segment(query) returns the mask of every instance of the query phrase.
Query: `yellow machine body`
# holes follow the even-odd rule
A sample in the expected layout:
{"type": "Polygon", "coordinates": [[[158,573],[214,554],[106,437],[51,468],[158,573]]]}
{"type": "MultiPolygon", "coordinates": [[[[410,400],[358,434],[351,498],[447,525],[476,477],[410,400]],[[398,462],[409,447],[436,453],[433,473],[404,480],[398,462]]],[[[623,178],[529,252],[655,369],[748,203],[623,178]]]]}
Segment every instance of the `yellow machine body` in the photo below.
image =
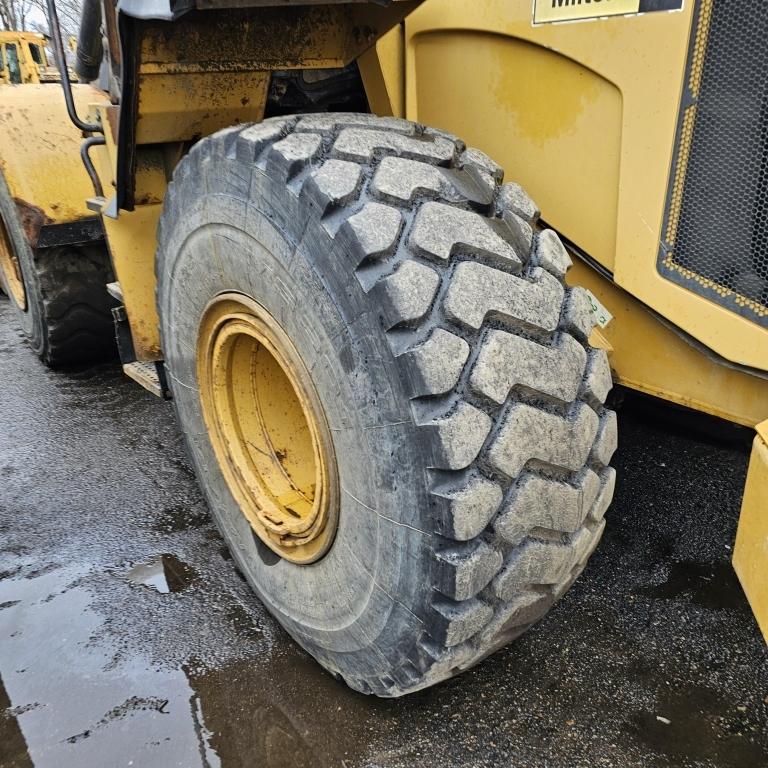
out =
{"type": "MultiPolygon", "coordinates": [[[[20,88],[4,88],[0,93],[0,168],[19,212],[19,216],[30,244],[35,246],[41,226],[69,223],[95,216],[87,207],[86,201],[94,192],[80,157],[81,133],[69,121],[61,89],[39,84],[20,88]]],[[[74,99],[83,113],[95,100],[106,101],[103,94],[87,85],[78,85],[73,88],[74,99]]]]}
{"type": "Polygon", "coordinates": [[[61,79],[58,71],[48,60],[45,37],[38,33],[15,31],[0,31],[0,84],[26,84],[59,83],[61,79]]]}
{"type": "MultiPolygon", "coordinates": [[[[751,428],[768,418],[768,327],[663,277],[658,268],[659,247],[670,225],[667,210],[683,94],[698,88],[697,72],[688,68],[690,46],[706,45],[692,31],[696,12],[707,15],[713,0],[682,1],[678,10],[643,13],[639,0],[614,0],[615,15],[604,15],[608,3],[565,4],[523,0],[416,0],[383,7],[369,3],[288,5],[259,9],[259,26],[253,26],[253,9],[234,9],[219,18],[199,11],[173,22],[173,35],[163,34],[162,23],[136,22],[135,47],[122,51],[135,89],[121,108],[92,91],[89,118],[103,124],[107,142],[93,152],[105,193],[101,215],[139,361],[162,359],[155,304],[154,235],[166,185],[178,160],[196,139],[228,125],[262,118],[271,70],[341,67],[357,58],[372,112],[396,115],[454,132],[501,163],[509,177],[527,189],[541,208],[543,220],[568,242],[576,264],[570,278],[590,289],[607,321],[592,340],[607,349],[617,383],[751,428]]],[[[0,114],[0,131],[26,129],[24,156],[0,157],[1,168],[22,198],[52,217],[82,213],[85,199],[93,194],[73,143],[56,142],[57,173],[43,170],[37,150],[55,130],[67,132],[61,105],[55,114],[28,88],[10,119],[0,114]]],[[[766,446],[763,428],[762,447],[755,447],[740,531],[737,564],[742,581],[765,629],[768,624],[764,587],[768,570],[765,536],[766,446]]]]}
{"type": "Polygon", "coordinates": [[[768,553],[768,420],[758,425],[752,451],[734,552],[733,564],[766,640],[768,642],[768,553]]]}

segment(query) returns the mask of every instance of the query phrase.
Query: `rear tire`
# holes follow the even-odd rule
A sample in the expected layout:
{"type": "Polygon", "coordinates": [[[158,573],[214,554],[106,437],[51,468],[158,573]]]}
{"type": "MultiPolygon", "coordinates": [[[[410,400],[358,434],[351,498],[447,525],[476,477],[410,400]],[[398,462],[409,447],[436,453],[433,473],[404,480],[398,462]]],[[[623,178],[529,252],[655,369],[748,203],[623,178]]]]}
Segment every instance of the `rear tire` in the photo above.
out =
{"type": "Polygon", "coordinates": [[[158,303],[166,365],[177,411],[211,509],[240,566],[261,599],[297,642],[357,691],[393,697],[432,685],[472,666],[538,621],[582,571],[602,532],[616,477],[608,464],[616,445],[616,415],[602,405],[612,384],[606,354],[586,342],[594,322],[584,290],[563,284],[570,261],[555,232],[536,228],[537,208],[516,184],[501,185],[502,170],[486,156],[449,135],[398,119],[338,114],[271,119],[257,125],[227,129],[198,143],[180,164],[167,194],[159,232],[158,303]],[[332,434],[341,490],[338,531],[327,555],[310,565],[295,565],[267,550],[239,509],[213,451],[201,410],[196,354],[200,321],[214,297],[231,292],[246,294],[276,317],[310,372],[332,434]]]}
{"type": "Polygon", "coordinates": [[[36,249],[30,247],[19,220],[17,211],[4,180],[0,174],[0,215],[9,245],[20,267],[26,302],[20,304],[7,282],[8,277],[0,267],[0,282],[10,301],[25,337],[36,354],[50,367],[91,362],[116,357],[115,331],[110,309],[116,304],[106,291],[106,284],[114,279],[108,254],[104,243],[36,249]]]}

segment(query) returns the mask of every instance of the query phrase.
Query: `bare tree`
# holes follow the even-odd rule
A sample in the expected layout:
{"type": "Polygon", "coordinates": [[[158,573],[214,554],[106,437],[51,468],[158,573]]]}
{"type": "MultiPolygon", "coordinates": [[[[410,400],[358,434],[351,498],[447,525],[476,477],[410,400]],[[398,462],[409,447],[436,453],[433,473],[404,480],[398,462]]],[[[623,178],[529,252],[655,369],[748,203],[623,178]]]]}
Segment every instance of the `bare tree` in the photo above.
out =
{"type": "Polygon", "coordinates": [[[4,30],[27,30],[28,16],[34,5],[34,0],[0,0],[0,24],[4,30]]]}
{"type": "MultiPolygon", "coordinates": [[[[56,0],[56,7],[63,34],[66,38],[70,36],[76,36],[79,28],[82,5],[82,0],[56,0]]],[[[46,0],[27,0],[34,4],[42,13],[46,20],[46,28],[39,30],[48,35],[47,15],[48,17],[46,0]]]]}
{"type": "MultiPolygon", "coordinates": [[[[47,35],[49,31],[47,5],[46,0],[0,0],[0,28],[8,30],[31,31],[41,32],[47,35]]],[[[56,5],[62,31],[65,37],[76,36],[79,28],[82,0],[57,0],[56,5]]]]}

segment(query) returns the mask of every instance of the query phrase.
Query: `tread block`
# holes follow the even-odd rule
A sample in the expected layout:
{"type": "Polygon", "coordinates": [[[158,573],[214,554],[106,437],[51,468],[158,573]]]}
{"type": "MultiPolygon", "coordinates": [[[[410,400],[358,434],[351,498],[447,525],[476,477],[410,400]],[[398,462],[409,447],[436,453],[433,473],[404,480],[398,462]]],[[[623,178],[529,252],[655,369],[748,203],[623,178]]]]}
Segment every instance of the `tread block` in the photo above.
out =
{"type": "Polygon", "coordinates": [[[618,445],[617,419],[615,411],[606,411],[601,415],[596,439],[590,456],[590,460],[603,466],[607,466],[618,445]]]}
{"type": "MultiPolygon", "coordinates": [[[[236,146],[240,133],[244,130],[254,125],[254,123],[248,123],[244,124],[236,124],[220,130],[210,136],[210,144],[219,155],[224,157],[231,158],[235,156],[236,146]]],[[[199,146],[199,142],[194,146],[199,146]]]]}
{"type": "Polygon", "coordinates": [[[460,168],[472,178],[474,182],[482,192],[477,201],[487,206],[492,202],[497,186],[503,177],[503,169],[483,152],[474,148],[468,148],[460,155],[458,164],[460,168]]]}
{"type": "Polygon", "coordinates": [[[495,532],[510,544],[518,544],[534,527],[564,532],[574,532],[581,526],[587,514],[591,512],[601,491],[600,477],[591,470],[585,469],[576,486],[530,473],[525,474],[501,512],[492,524],[495,532]]]}
{"type": "Polygon", "coordinates": [[[498,606],[491,621],[483,629],[483,637],[490,640],[516,627],[526,625],[537,619],[543,611],[542,602],[548,605],[551,601],[546,594],[530,590],[525,590],[511,596],[508,601],[498,606]]]}
{"type": "Polygon", "coordinates": [[[597,431],[599,419],[596,413],[584,403],[577,402],[566,418],[523,403],[517,403],[508,411],[500,428],[488,451],[488,459],[493,468],[511,478],[517,477],[528,460],[537,459],[573,471],[580,469],[587,459],[597,431]]]}
{"type": "Polygon", "coordinates": [[[545,229],[539,235],[537,240],[536,257],[536,263],[551,273],[560,278],[564,277],[567,271],[572,265],[572,261],[568,253],[557,234],[552,229],[545,229]]]}
{"type": "Polygon", "coordinates": [[[502,185],[499,192],[498,203],[500,211],[510,211],[530,223],[536,221],[540,215],[540,209],[520,185],[514,182],[509,182],[502,185]]]}
{"type": "Polygon", "coordinates": [[[532,281],[511,275],[479,263],[463,262],[457,266],[445,297],[444,308],[450,320],[473,329],[480,329],[487,314],[491,313],[513,322],[519,322],[548,331],[554,330],[557,326],[564,289],[556,278],[538,267],[532,271],[532,281]]]}
{"type": "Polygon", "coordinates": [[[604,403],[607,396],[613,385],[612,377],[607,352],[603,349],[590,348],[586,367],[585,378],[581,388],[581,394],[599,403],[604,403]]]}
{"type": "Polygon", "coordinates": [[[417,126],[413,123],[396,117],[379,117],[372,115],[349,113],[319,113],[302,116],[295,127],[295,131],[311,131],[326,132],[348,127],[370,128],[395,132],[407,135],[415,135],[417,126]]]}
{"type": "Polygon", "coordinates": [[[556,585],[568,579],[572,571],[581,561],[593,542],[592,532],[587,528],[582,528],[573,535],[568,543],[530,539],[513,551],[492,583],[492,591],[500,600],[509,600],[518,592],[534,585],[556,585]]]}
{"type": "Polygon", "coordinates": [[[464,469],[476,458],[491,428],[492,422],[488,414],[461,400],[456,407],[447,415],[419,424],[433,434],[433,463],[432,468],[450,470],[464,469]]]}
{"type": "Polygon", "coordinates": [[[589,512],[589,518],[597,523],[602,520],[613,498],[615,488],[616,476],[616,472],[614,468],[610,467],[606,467],[600,475],[601,483],[600,491],[589,512]]]}
{"type": "Polygon", "coordinates": [[[454,142],[440,136],[436,136],[429,140],[404,135],[376,129],[344,128],[335,142],[332,149],[333,157],[366,163],[372,160],[377,152],[394,153],[402,157],[414,160],[423,160],[429,162],[447,164],[452,161],[456,148],[454,142]]]}
{"type": "Polygon", "coordinates": [[[383,159],[375,173],[370,189],[374,196],[384,199],[391,199],[398,202],[407,203],[413,200],[417,193],[430,193],[439,194],[444,185],[444,179],[439,169],[435,166],[411,160],[390,156],[383,159]]]}
{"type": "Polygon", "coordinates": [[[472,255],[483,255],[492,257],[504,266],[517,270],[522,266],[522,262],[511,245],[504,240],[493,228],[489,219],[475,213],[436,202],[427,202],[419,209],[409,239],[409,245],[421,256],[446,261],[460,248],[472,255]]]}
{"type": "Polygon", "coordinates": [[[587,292],[584,288],[578,286],[568,290],[565,308],[563,314],[563,327],[582,341],[587,341],[596,323],[587,292]]]}
{"type": "Polygon", "coordinates": [[[478,599],[474,598],[460,602],[454,602],[447,600],[438,600],[433,605],[433,623],[429,633],[435,641],[448,647],[454,646],[467,640],[481,630],[493,618],[493,608],[478,599]]]}
{"type": "Polygon", "coordinates": [[[345,161],[335,160],[329,160],[313,173],[304,186],[304,193],[308,195],[323,215],[331,208],[345,204],[357,195],[362,181],[362,169],[359,165],[345,161]]]}
{"type": "Polygon", "coordinates": [[[534,235],[532,227],[522,218],[510,212],[504,212],[502,218],[515,248],[527,257],[532,252],[534,235]]]}
{"type": "Polygon", "coordinates": [[[576,397],[586,363],[587,354],[583,346],[568,334],[560,334],[555,346],[549,347],[504,331],[492,330],[486,334],[470,377],[470,385],[473,390],[498,404],[503,404],[514,386],[521,385],[568,402],[576,397]]]}
{"type": "Polygon", "coordinates": [[[491,176],[494,180],[499,181],[503,178],[504,172],[502,167],[486,154],[478,149],[470,147],[465,150],[459,157],[459,166],[473,165],[480,168],[491,176]]]}
{"type": "Polygon", "coordinates": [[[236,141],[235,150],[236,160],[250,166],[268,145],[280,139],[285,133],[294,120],[288,119],[282,119],[266,120],[251,126],[241,131],[236,141]]]}
{"type": "Polygon", "coordinates": [[[436,583],[438,591],[444,595],[458,601],[467,600],[478,594],[491,580],[502,565],[503,558],[501,553],[482,540],[478,540],[468,545],[459,546],[441,551],[437,555],[437,564],[436,583]]]}
{"type": "Polygon", "coordinates": [[[441,328],[436,328],[422,344],[400,355],[410,367],[414,396],[423,396],[441,394],[449,391],[456,385],[470,352],[470,347],[465,340],[441,328]]]}
{"type": "Polygon", "coordinates": [[[597,545],[602,534],[606,522],[602,520],[596,529],[591,529],[585,526],[573,536],[571,543],[574,551],[574,555],[572,569],[586,561],[597,545]]]}
{"type": "Polygon", "coordinates": [[[442,535],[460,541],[465,541],[473,538],[483,531],[495,514],[502,502],[503,492],[498,484],[476,473],[471,473],[462,483],[452,486],[435,488],[432,493],[445,501],[440,510],[438,524],[442,535]]]}
{"type": "Polygon", "coordinates": [[[394,273],[381,280],[376,287],[382,297],[382,311],[388,329],[400,323],[412,322],[420,319],[429,311],[439,285],[440,277],[433,269],[414,261],[404,261],[394,273]]]}
{"type": "Polygon", "coordinates": [[[403,223],[402,215],[399,211],[391,207],[379,203],[369,202],[357,213],[346,220],[340,229],[339,236],[344,239],[353,252],[357,267],[366,259],[375,258],[382,258],[393,252],[399,238],[403,223]]]}
{"type": "Polygon", "coordinates": [[[323,140],[319,134],[299,134],[293,133],[273,144],[268,155],[267,163],[269,170],[280,178],[289,181],[305,167],[319,154],[323,140]]]}

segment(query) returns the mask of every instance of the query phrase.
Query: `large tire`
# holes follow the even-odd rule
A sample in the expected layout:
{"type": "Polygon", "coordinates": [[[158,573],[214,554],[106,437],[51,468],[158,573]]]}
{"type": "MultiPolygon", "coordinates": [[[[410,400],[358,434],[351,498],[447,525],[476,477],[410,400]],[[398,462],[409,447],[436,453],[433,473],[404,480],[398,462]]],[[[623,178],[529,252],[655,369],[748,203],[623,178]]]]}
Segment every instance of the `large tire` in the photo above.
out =
{"type": "Polygon", "coordinates": [[[393,697],[429,686],[470,667],[538,621],[579,575],[600,538],[616,475],[608,464],[616,445],[616,415],[602,406],[612,383],[606,355],[586,342],[594,323],[585,291],[562,282],[570,260],[554,231],[536,229],[537,209],[517,184],[501,185],[502,171],[491,159],[449,135],[398,119],[338,114],[269,119],[258,125],[228,129],[199,142],[177,168],[159,228],[158,303],[166,364],[179,418],[210,507],[243,572],[265,604],[296,641],[355,690],[393,697]],[[297,565],[275,557],[259,543],[233,497],[214,454],[201,410],[195,356],[198,328],[207,304],[219,293],[246,293],[277,317],[309,369],[332,432],[341,488],[339,529],[327,555],[311,565],[297,565]]]}
{"type": "Polygon", "coordinates": [[[111,309],[116,304],[106,291],[106,284],[114,279],[106,246],[102,243],[79,246],[67,246],[38,249],[31,248],[23,231],[17,210],[3,178],[0,173],[0,224],[4,227],[8,243],[20,265],[26,303],[21,304],[13,298],[4,270],[0,267],[0,282],[14,309],[20,326],[32,349],[48,366],[56,367],[116,357],[116,344],[111,309]]]}

